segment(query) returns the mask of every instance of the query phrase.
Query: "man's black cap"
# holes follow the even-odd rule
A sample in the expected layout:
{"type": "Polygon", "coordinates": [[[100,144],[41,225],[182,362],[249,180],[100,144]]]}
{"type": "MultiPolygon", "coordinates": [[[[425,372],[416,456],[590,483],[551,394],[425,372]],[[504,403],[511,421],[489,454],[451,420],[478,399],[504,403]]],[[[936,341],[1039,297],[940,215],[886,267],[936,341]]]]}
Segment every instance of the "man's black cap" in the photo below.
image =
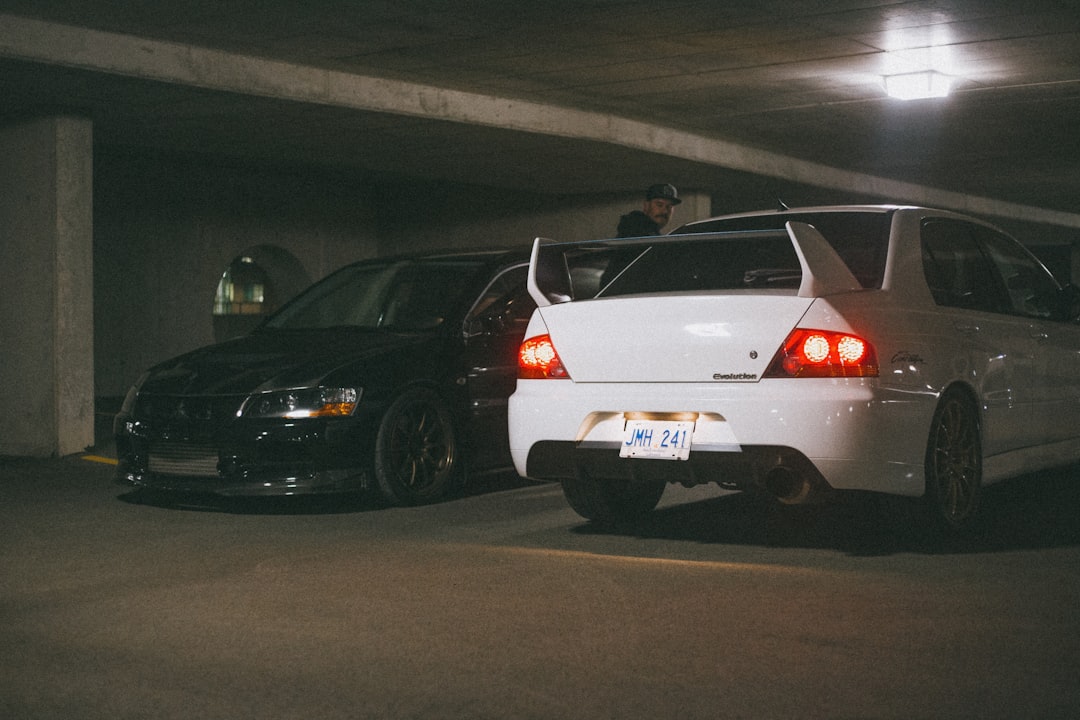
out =
{"type": "Polygon", "coordinates": [[[674,186],[670,184],[654,184],[647,189],[645,197],[646,201],[657,199],[665,199],[669,201],[674,205],[680,204],[681,200],[678,196],[678,192],[674,186]]]}

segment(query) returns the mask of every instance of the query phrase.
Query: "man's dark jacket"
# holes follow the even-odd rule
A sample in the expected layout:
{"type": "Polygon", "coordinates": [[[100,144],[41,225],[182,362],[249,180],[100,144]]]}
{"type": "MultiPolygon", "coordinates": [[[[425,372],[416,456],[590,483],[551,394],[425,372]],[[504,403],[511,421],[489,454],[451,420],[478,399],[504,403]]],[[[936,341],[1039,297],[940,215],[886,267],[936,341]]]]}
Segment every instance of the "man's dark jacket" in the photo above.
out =
{"type": "Polygon", "coordinates": [[[617,228],[617,237],[639,237],[656,235],[660,235],[660,227],[650,218],[643,211],[636,210],[621,216],[617,228]]]}

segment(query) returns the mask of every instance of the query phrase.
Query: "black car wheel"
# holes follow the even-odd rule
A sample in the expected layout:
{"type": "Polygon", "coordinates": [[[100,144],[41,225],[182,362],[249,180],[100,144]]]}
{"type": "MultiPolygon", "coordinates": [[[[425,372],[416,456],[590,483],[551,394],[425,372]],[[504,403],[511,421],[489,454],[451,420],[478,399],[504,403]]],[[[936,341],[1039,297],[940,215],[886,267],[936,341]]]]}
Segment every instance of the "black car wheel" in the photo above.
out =
{"type": "Polygon", "coordinates": [[[374,470],[379,489],[388,500],[396,504],[418,504],[439,500],[457,488],[456,478],[459,474],[457,437],[452,416],[446,405],[435,392],[427,389],[414,389],[399,396],[390,406],[382,419],[376,441],[374,457],[374,470]]]}
{"type": "Polygon", "coordinates": [[[575,478],[563,478],[562,483],[563,493],[571,507],[584,518],[600,523],[614,523],[634,520],[652,511],[658,503],[666,487],[666,482],[662,480],[635,481],[579,476],[575,478]]]}
{"type": "Polygon", "coordinates": [[[982,474],[982,456],[980,430],[976,411],[970,399],[962,392],[950,391],[943,396],[934,415],[929,436],[925,463],[926,491],[924,501],[932,522],[945,531],[957,531],[969,527],[975,518],[979,505],[982,474]]]}

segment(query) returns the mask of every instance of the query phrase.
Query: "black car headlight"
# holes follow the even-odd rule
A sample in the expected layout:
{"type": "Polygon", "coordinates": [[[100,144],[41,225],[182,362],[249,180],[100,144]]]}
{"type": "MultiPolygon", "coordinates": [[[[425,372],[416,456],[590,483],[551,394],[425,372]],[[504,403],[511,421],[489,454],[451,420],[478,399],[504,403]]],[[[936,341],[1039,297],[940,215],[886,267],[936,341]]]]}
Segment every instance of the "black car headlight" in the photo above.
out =
{"type": "Polygon", "coordinates": [[[252,395],[244,403],[239,412],[241,418],[295,418],[340,417],[352,415],[359,401],[361,390],[357,388],[337,388],[317,387],[268,392],[252,395]]]}

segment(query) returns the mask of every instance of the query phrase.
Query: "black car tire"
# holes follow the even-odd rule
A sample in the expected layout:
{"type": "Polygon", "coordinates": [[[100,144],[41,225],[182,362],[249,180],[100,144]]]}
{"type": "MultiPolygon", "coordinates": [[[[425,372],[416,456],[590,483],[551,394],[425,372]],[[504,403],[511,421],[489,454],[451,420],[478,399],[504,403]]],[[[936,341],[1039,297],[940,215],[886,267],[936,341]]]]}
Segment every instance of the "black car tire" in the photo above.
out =
{"type": "Polygon", "coordinates": [[[424,387],[403,392],[388,408],[381,421],[375,444],[374,461],[374,474],[381,492],[389,502],[396,504],[412,505],[438,501],[457,489],[460,472],[457,433],[451,412],[437,393],[424,387]]]}
{"type": "Polygon", "coordinates": [[[982,453],[980,428],[976,410],[970,398],[963,392],[952,390],[944,393],[934,414],[928,439],[925,463],[926,492],[923,501],[925,510],[932,525],[946,532],[955,532],[968,529],[976,518],[981,495],[982,471],[982,453]]]}
{"type": "Polygon", "coordinates": [[[561,484],[567,502],[582,517],[601,524],[631,521],[640,518],[655,509],[666,487],[666,482],[662,480],[636,481],[605,478],[592,478],[580,475],[574,478],[564,478],[561,484]]]}

